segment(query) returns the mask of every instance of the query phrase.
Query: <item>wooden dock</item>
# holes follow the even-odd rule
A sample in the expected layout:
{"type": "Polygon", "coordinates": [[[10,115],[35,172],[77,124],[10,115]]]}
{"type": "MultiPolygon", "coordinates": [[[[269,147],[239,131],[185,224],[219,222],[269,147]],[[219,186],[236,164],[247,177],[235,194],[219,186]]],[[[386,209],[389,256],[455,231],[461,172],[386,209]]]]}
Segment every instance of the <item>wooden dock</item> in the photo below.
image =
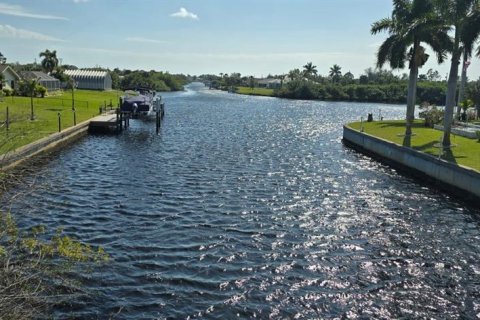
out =
{"type": "MultiPolygon", "coordinates": [[[[120,133],[124,130],[128,128],[130,124],[130,119],[135,116],[130,112],[124,112],[117,108],[116,110],[112,110],[109,112],[98,116],[94,118],[89,121],[89,132],[94,133],[120,133]]],[[[163,103],[159,106],[160,108],[156,112],[156,132],[158,135],[160,131],[161,121],[164,116],[164,105],[163,103]]]]}
{"type": "Polygon", "coordinates": [[[124,129],[126,129],[129,125],[130,114],[125,113],[121,112],[117,109],[115,113],[112,112],[100,115],[90,120],[89,127],[89,131],[93,133],[120,133],[124,129]]]}

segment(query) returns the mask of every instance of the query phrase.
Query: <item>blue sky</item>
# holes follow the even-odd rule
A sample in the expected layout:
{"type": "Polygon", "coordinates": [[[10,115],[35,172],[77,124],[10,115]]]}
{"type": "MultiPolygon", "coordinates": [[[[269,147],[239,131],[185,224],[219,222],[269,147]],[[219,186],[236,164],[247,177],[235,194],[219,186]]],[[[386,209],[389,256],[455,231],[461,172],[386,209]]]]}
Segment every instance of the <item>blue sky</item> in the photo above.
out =
{"type": "MultiPolygon", "coordinates": [[[[63,63],[86,67],[99,66],[113,68],[160,70],[176,73],[194,74],[239,72],[245,75],[265,76],[269,74],[281,74],[312,61],[320,73],[326,75],[333,64],[339,64],[344,72],[351,71],[357,78],[367,68],[375,66],[375,52],[386,35],[371,36],[369,30],[372,22],[391,15],[391,0],[244,0],[240,1],[220,0],[0,0],[0,51],[12,62],[18,61],[23,63],[39,61],[38,53],[46,49],[55,50],[63,63]]],[[[431,60],[419,73],[426,73],[429,68],[437,69],[444,78],[449,69],[448,62],[438,67],[432,54],[431,60]]],[[[479,59],[474,59],[469,69],[469,78],[476,79],[480,76],[479,59]]]]}

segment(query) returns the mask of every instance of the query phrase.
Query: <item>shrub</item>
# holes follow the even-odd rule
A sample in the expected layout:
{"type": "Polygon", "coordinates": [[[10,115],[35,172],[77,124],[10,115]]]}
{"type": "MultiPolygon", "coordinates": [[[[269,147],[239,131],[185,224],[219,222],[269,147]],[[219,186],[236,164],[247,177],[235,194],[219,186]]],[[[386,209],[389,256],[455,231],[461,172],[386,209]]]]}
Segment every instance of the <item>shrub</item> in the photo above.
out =
{"type": "Polygon", "coordinates": [[[44,98],[47,92],[47,91],[46,87],[45,87],[41,85],[37,85],[35,89],[35,91],[36,95],[40,95],[43,99],[44,98]]]}
{"type": "Polygon", "coordinates": [[[444,115],[444,111],[439,109],[439,108],[434,105],[431,105],[427,103],[422,103],[420,107],[420,110],[424,110],[419,113],[420,118],[424,119],[425,121],[425,126],[428,127],[434,127],[434,125],[440,123],[443,119],[444,115]]]}
{"type": "Polygon", "coordinates": [[[7,88],[3,88],[2,91],[5,96],[9,96],[13,95],[13,92],[15,92],[11,89],[7,88]]]}
{"type": "Polygon", "coordinates": [[[62,276],[64,272],[68,272],[72,262],[77,261],[106,261],[108,257],[101,247],[96,250],[62,234],[60,229],[49,241],[45,235],[46,230],[45,226],[36,226],[27,231],[23,231],[18,228],[11,214],[0,214],[0,319],[27,319],[46,318],[52,306],[69,300],[79,295],[75,285],[62,276]]]}

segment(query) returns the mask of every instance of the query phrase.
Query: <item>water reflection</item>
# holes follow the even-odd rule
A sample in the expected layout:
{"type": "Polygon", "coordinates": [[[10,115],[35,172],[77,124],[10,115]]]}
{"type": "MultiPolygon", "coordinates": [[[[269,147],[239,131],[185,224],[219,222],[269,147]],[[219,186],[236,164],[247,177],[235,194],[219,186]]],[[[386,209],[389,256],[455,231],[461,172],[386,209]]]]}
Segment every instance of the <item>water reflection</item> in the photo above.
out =
{"type": "Polygon", "coordinates": [[[154,126],[135,121],[130,130],[118,137],[88,137],[40,168],[39,190],[14,207],[23,226],[42,222],[53,229],[62,224],[67,233],[94,245],[103,245],[112,256],[113,263],[89,273],[79,270],[78,277],[93,294],[87,301],[77,301],[73,309],[56,311],[59,317],[104,318],[121,310],[120,317],[133,319],[158,318],[395,318],[475,318],[480,312],[480,270],[478,266],[480,251],[478,210],[461,204],[341,145],[341,125],[380,108],[385,118],[402,118],[405,109],[399,106],[295,101],[240,96],[195,88],[166,96],[167,112],[160,136],[156,136],[154,126]]]}

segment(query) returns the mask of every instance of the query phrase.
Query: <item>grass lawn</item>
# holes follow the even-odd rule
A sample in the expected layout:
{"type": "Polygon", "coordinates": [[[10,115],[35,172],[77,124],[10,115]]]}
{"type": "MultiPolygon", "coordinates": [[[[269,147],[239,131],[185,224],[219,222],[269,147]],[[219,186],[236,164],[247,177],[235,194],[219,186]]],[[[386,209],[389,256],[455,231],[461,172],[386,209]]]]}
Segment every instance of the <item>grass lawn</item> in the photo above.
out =
{"type": "MultiPolygon", "coordinates": [[[[64,92],[44,98],[34,98],[34,111],[35,121],[30,120],[31,109],[30,98],[26,97],[3,97],[0,101],[0,154],[8,152],[58,131],[58,113],[60,113],[61,123],[62,130],[67,128],[73,125],[74,119],[72,109],[72,92],[68,90],[64,92]],[[6,119],[6,110],[7,106],[9,107],[10,128],[7,132],[5,123],[6,119]]],[[[76,118],[77,124],[99,114],[99,107],[112,102],[113,106],[117,106],[119,98],[123,93],[119,91],[107,91],[75,90],[74,96],[75,100],[76,118]]]]}
{"type": "MultiPolygon", "coordinates": [[[[480,142],[476,139],[465,138],[460,136],[452,135],[451,142],[456,146],[445,152],[442,158],[448,161],[472,168],[480,171],[480,142]]],[[[414,135],[411,139],[411,147],[415,149],[432,155],[438,157],[441,148],[435,147],[439,142],[442,137],[443,133],[440,131],[425,127],[422,121],[415,121],[413,129],[414,135]]],[[[404,134],[405,129],[405,121],[381,121],[379,122],[364,122],[364,132],[369,134],[398,144],[403,146],[403,137],[398,135],[404,134]]],[[[360,130],[361,122],[354,122],[347,125],[353,129],[360,130]]]]}
{"type": "Polygon", "coordinates": [[[267,96],[273,96],[274,91],[273,89],[261,88],[253,88],[253,89],[249,87],[237,87],[237,89],[236,93],[241,94],[248,95],[267,96]]]}

